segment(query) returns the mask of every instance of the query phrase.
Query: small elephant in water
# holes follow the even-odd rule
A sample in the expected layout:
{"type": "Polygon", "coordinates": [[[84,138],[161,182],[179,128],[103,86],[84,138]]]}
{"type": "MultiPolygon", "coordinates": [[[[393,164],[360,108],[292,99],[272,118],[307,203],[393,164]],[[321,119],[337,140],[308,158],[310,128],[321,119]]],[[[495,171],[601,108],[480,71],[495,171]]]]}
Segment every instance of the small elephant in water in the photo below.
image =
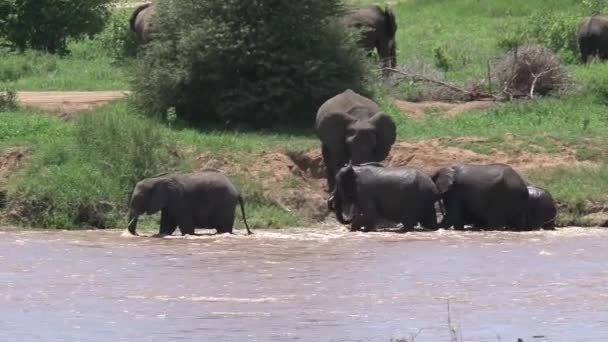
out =
{"type": "Polygon", "coordinates": [[[135,236],[138,216],[145,213],[151,215],[161,210],[161,218],[159,235],[171,235],[179,225],[182,235],[193,235],[196,228],[203,228],[216,229],[218,233],[232,233],[234,222],[236,205],[240,204],[242,216],[247,230],[247,234],[251,234],[245,215],[243,200],[237,189],[225,174],[216,170],[206,170],[193,174],[167,174],[145,179],[137,183],[132,193],[130,203],[128,231],[135,236]]]}
{"type": "Polygon", "coordinates": [[[585,64],[589,59],[589,57],[596,56],[602,59],[608,59],[608,16],[594,15],[583,19],[579,25],[577,31],[577,37],[582,60],[585,64]]]}
{"type": "Polygon", "coordinates": [[[322,153],[327,173],[327,180],[329,191],[333,191],[336,174],[341,167],[350,162],[354,164],[360,164],[368,162],[381,162],[387,157],[396,139],[396,126],[391,117],[381,111],[380,107],[375,102],[349,89],[326,101],[318,110],[316,118],[316,130],[322,144],[322,153]]]}
{"type": "Polygon", "coordinates": [[[375,5],[366,8],[358,9],[348,12],[344,18],[346,25],[361,30],[361,36],[357,43],[363,48],[370,51],[375,48],[380,56],[383,67],[395,68],[397,64],[396,42],[395,37],[397,29],[397,25],[394,14],[389,8],[382,9],[381,7],[375,5]]]}
{"type": "Polygon", "coordinates": [[[439,226],[443,228],[448,228],[452,226],[456,229],[462,230],[466,224],[472,224],[480,227],[492,229],[502,228],[519,229],[526,229],[525,219],[529,194],[526,183],[517,172],[507,165],[503,164],[475,165],[465,164],[441,168],[431,176],[441,194],[445,210],[445,216],[439,226]]]}
{"type": "Polygon", "coordinates": [[[526,222],[527,229],[554,229],[558,212],[556,204],[550,193],[545,189],[535,186],[527,186],[529,196],[527,209],[526,222]]]}
{"type": "Polygon", "coordinates": [[[375,228],[378,218],[403,223],[403,231],[412,230],[417,223],[428,229],[437,229],[437,218],[434,204],[440,200],[440,194],[430,177],[419,170],[407,167],[384,167],[379,163],[367,163],[360,165],[347,165],[340,169],[336,176],[336,186],[328,200],[328,208],[335,213],[337,220],[343,224],[351,224],[351,231],[357,231],[363,228],[367,231],[375,228]],[[344,219],[344,209],[352,206],[352,219],[344,219]]]}
{"type": "Polygon", "coordinates": [[[156,5],[153,3],[148,3],[140,5],[136,8],[131,16],[129,21],[131,30],[135,33],[138,39],[142,43],[146,43],[150,41],[153,30],[152,23],[152,18],[156,11],[156,5]]]}

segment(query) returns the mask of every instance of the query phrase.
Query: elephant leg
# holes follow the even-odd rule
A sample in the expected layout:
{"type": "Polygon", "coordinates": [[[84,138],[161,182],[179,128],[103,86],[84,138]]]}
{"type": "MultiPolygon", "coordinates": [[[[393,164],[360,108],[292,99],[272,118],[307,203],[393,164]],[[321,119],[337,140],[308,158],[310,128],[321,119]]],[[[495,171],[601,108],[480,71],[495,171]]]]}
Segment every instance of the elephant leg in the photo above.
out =
{"type": "Polygon", "coordinates": [[[420,222],[421,224],[425,229],[436,230],[438,229],[437,216],[434,205],[434,203],[426,207],[423,214],[423,216],[420,222]]]}
{"type": "Polygon", "coordinates": [[[161,213],[161,219],[159,233],[158,235],[164,236],[165,235],[172,235],[175,231],[177,227],[177,224],[174,217],[166,210],[162,210],[161,213]]]}
{"type": "Polygon", "coordinates": [[[360,221],[364,231],[367,232],[374,230],[376,225],[377,217],[377,211],[375,206],[373,202],[368,200],[358,204],[356,207],[354,212],[356,216],[360,221]]]}
{"type": "Polygon", "coordinates": [[[195,227],[193,218],[188,215],[185,215],[180,219],[179,226],[182,236],[187,235],[194,235],[195,231],[195,227]]]}
{"type": "Polygon", "coordinates": [[[233,234],[234,218],[235,220],[234,214],[234,210],[232,210],[232,214],[228,214],[224,215],[224,218],[220,221],[224,223],[222,223],[216,226],[217,233],[220,234],[233,234]]]}
{"type": "Polygon", "coordinates": [[[441,228],[449,228],[453,226],[455,230],[464,230],[464,223],[463,219],[462,206],[460,202],[457,198],[452,198],[445,201],[445,206],[446,214],[442,221],[440,225],[441,228]]]}

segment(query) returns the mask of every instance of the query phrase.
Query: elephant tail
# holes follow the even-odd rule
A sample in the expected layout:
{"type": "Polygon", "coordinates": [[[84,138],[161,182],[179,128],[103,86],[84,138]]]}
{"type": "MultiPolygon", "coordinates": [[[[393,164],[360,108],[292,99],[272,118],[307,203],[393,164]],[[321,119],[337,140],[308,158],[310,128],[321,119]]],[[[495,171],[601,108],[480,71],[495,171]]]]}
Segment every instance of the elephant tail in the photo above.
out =
{"type": "Polygon", "coordinates": [[[240,196],[239,194],[238,199],[241,209],[242,217],[245,225],[246,227],[247,233],[248,235],[252,234],[250,228],[246,219],[246,216],[244,207],[244,203],[243,199],[241,195],[240,196]]]}
{"type": "Polygon", "coordinates": [[[386,7],[384,11],[385,22],[386,28],[386,32],[388,33],[389,37],[394,37],[396,33],[397,29],[397,25],[394,13],[393,14],[392,10],[387,7],[386,7]]]}
{"type": "Polygon", "coordinates": [[[140,12],[146,9],[151,6],[151,3],[147,3],[137,7],[134,11],[129,20],[129,22],[131,30],[135,32],[135,25],[136,19],[140,12]]]}

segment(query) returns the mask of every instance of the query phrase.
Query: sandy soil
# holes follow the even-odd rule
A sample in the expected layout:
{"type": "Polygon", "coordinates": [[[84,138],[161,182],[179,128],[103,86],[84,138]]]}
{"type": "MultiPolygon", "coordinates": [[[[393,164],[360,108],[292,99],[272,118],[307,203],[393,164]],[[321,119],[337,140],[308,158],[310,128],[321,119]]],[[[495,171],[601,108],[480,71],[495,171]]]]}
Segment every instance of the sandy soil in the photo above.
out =
{"type": "Polygon", "coordinates": [[[70,116],[78,112],[89,110],[114,100],[122,98],[128,95],[130,91],[48,91],[38,92],[22,91],[17,93],[21,105],[29,107],[33,107],[58,114],[62,116],[70,116]]]}
{"type": "Polygon", "coordinates": [[[430,111],[437,111],[444,114],[446,116],[455,116],[469,111],[482,110],[493,107],[499,104],[499,102],[491,101],[474,101],[459,103],[453,103],[430,101],[416,102],[394,99],[393,101],[398,108],[404,113],[415,119],[423,119],[426,113],[430,111]]]}

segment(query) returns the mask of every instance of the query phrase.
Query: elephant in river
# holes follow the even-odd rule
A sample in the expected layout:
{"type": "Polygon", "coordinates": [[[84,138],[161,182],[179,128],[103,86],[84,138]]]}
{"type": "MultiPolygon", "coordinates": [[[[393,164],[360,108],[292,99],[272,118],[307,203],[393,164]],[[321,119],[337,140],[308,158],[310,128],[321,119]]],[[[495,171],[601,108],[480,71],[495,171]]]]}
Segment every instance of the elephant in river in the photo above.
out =
{"type": "Polygon", "coordinates": [[[381,111],[380,107],[375,102],[349,89],[325,101],[318,110],[315,127],[322,144],[322,153],[327,172],[327,180],[329,191],[333,190],[336,173],[343,166],[349,162],[353,164],[360,164],[368,162],[379,162],[384,160],[388,155],[396,139],[396,127],[391,117],[381,111]]]}
{"type": "Polygon", "coordinates": [[[378,162],[355,165],[348,164],[340,169],[336,176],[336,185],[328,200],[328,209],[334,211],[338,221],[343,224],[351,224],[351,231],[357,231],[363,228],[366,231],[373,230],[379,219],[383,219],[401,223],[403,227],[402,231],[412,230],[417,223],[428,229],[437,229],[437,218],[434,204],[440,200],[439,191],[429,176],[419,170],[407,167],[384,167],[378,162]],[[345,208],[351,208],[352,217],[348,220],[344,216],[345,208]]]}
{"type": "Polygon", "coordinates": [[[526,212],[529,195],[526,183],[517,172],[507,165],[503,164],[474,165],[468,164],[463,164],[442,168],[436,171],[431,177],[435,183],[441,195],[445,209],[445,215],[439,226],[443,228],[448,228],[452,226],[456,229],[460,230],[464,229],[464,225],[469,224],[490,229],[526,229],[526,212]]]}
{"type": "Polygon", "coordinates": [[[577,31],[577,37],[582,60],[585,64],[589,59],[589,57],[596,56],[602,59],[608,59],[608,16],[594,15],[583,19],[579,25],[577,31]]]}
{"type": "Polygon", "coordinates": [[[526,226],[530,229],[554,229],[558,212],[556,204],[550,193],[545,189],[536,186],[528,185],[527,187],[529,196],[526,217],[526,226]]]}
{"type": "Polygon", "coordinates": [[[156,11],[156,5],[153,3],[148,3],[140,5],[136,8],[131,16],[129,21],[131,30],[135,33],[138,39],[142,43],[146,43],[150,41],[153,31],[152,22],[152,18],[156,11]]]}
{"type": "Polygon", "coordinates": [[[135,236],[138,216],[145,213],[151,215],[161,210],[161,218],[159,235],[171,235],[179,225],[182,235],[193,235],[196,228],[216,229],[218,233],[232,233],[234,222],[236,205],[240,204],[242,216],[247,230],[247,234],[251,234],[245,215],[243,200],[237,189],[225,174],[216,170],[205,170],[198,173],[190,174],[166,174],[145,179],[137,183],[132,193],[130,202],[128,231],[135,236]]]}
{"type": "Polygon", "coordinates": [[[380,6],[375,5],[369,7],[350,11],[345,15],[344,20],[347,26],[361,30],[361,36],[358,41],[359,46],[371,52],[375,48],[380,56],[383,67],[395,68],[397,64],[396,42],[395,37],[397,29],[397,25],[394,14],[389,8],[382,9],[380,6]]]}

